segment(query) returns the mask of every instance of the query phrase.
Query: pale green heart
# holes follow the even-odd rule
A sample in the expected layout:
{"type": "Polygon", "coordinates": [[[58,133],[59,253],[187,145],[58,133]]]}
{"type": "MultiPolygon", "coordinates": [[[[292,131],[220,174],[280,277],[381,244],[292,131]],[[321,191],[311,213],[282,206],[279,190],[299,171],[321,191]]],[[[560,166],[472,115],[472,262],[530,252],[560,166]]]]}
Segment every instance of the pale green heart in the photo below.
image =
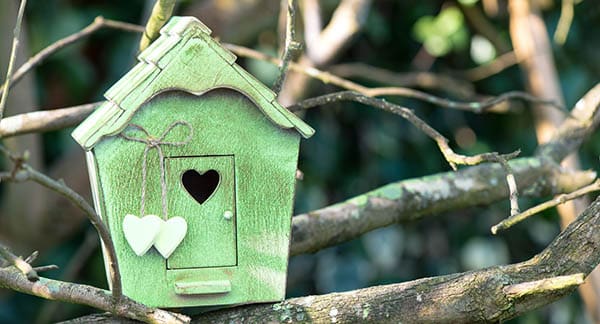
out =
{"type": "Polygon", "coordinates": [[[185,220],[181,217],[173,217],[165,221],[160,232],[154,241],[154,245],[161,255],[166,259],[172,254],[179,245],[184,238],[186,234],[187,230],[187,224],[185,220]]]}
{"type": "Polygon", "coordinates": [[[162,219],[155,215],[148,215],[142,218],[140,218],[134,215],[129,214],[124,217],[122,225],[125,237],[130,246],[137,256],[142,256],[150,249],[154,243],[156,238],[160,232],[164,222],[162,219]]]}

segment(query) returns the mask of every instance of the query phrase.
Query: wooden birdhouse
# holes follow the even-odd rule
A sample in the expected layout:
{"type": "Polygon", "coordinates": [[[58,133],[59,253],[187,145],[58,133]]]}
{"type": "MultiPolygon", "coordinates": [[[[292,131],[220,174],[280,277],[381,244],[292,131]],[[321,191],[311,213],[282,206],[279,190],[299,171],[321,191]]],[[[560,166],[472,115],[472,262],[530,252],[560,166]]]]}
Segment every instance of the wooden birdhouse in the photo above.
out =
{"type": "Polygon", "coordinates": [[[275,94],[235,63],[236,57],[208,35],[212,32],[194,17],[173,17],[161,31],[161,36],[138,57],[139,63],[104,94],[107,101],[75,129],[72,136],[86,151],[95,207],[108,227],[115,245],[121,272],[124,295],[152,307],[174,307],[220,305],[276,301],[284,298],[296,170],[300,137],[309,138],[315,130],[275,101],[275,94]]]}

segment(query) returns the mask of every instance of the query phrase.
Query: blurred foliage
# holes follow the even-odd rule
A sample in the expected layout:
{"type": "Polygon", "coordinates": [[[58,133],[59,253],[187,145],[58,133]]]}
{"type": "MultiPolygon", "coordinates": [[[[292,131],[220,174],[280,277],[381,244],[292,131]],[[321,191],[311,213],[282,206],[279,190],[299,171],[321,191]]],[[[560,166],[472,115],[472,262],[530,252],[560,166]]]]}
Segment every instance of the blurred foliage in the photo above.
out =
{"type": "MultiPolygon", "coordinates": [[[[489,227],[509,214],[508,200],[489,206],[483,206],[429,218],[414,224],[396,225],[374,231],[358,239],[314,254],[295,257],[289,261],[288,296],[328,293],[445,274],[525,260],[544,248],[559,232],[559,221],[555,211],[549,211],[495,237],[490,234],[489,227]]],[[[391,182],[450,170],[434,143],[404,120],[355,103],[336,103],[306,112],[305,120],[318,131],[313,138],[302,142],[300,166],[305,178],[298,183],[295,213],[305,212],[335,203],[391,182]]],[[[375,1],[364,30],[338,62],[361,62],[399,72],[414,71],[420,60],[431,60],[430,71],[442,73],[456,73],[492,59],[499,53],[469,25],[458,8],[460,4],[482,5],[477,1],[375,1]]],[[[135,63],[137,35],[109,30],[104,30],[50,58],[35,71],[37,101],[45,109],[101,100],[103,92],[135,63]]],[[[460,153],[473,154],[492,150],[506,152],[521,149],[524,156],[532,154],[536,146],[532,117],[526,104],[519,113],[479,115],[450,110],[407,99],[387,98],[412,109],[451,140],[460,153]]],[[[141,24],[148,2],[107,0],[31,0],[26,13],[30,52],[36,52],[48,44],[89,24],[97,16],[141,24]]],[[[587,0],[575,6],[575,16],[566,42],[563,47],[555,46],[554,53],[567,105],[571,106],[600,78],[599,43],[596,31],[600,26],[600,8],[595,1],[587,0]]],[[[511,321],[515,323],[585,323],[586,319],[578,294],[511,321]]],[[[32,323],[44,301],[30,296],[0,292],[0,323],[32,323]]],[[[493,95],[512,90],[524,90],[521,71],[514,65],[498,74],[474,84],[478,93],[493,95]]],[[[46,163],[50,166],[67,150],[78,149],[69,136],[70,129],[44,134],[46,163]]],[[[61,245],[43,253],[41,263],[57,263],[63,270],[83,239],[87,226],[82,226],[82,232],[61,245]]],[[[267,28],[242,44],[272,54],[277,53],[277,17],[273,16],[267,28]]],[[[98,250],[80,273],[75,281],[106,287],[101,255],[98,250]]],[[[585,168],[596,169],[600,152],[600,133],[585,144],[581,152],[582,163],[585,168]]],[[[267,84],[273,81],[277,70],[263,63],[240,59],[240,63],[267,84]]],[[[554,33],[560,12],[560,1],[550,1],[543,14],[550,34],[554,33]]],[[[501,10],[496,16],[488,18],[503,40],[510,44],[506,11],[501,10]]],[[[59,319],[71,318],[94,310],[70,305],[60,308],[59,319]]],[[[313,96],[337,90],[331,86],[313,83],[305,96],[313,96]]],[[[330,15],[338,1],[324,1],[323,15],[330,15]]],[[[185,1],[178,8],[179,15],[199,1],[185,1]]],[[[523,199],[520,207],[526,208],[545,199],[523,199]]],[[[52,278],[61,278],[62,270],[47,273],[52,278]]],[[[253,22],[253,16],[244,16],[240,24],[253,22]]],[[[217,10],[202,15],[220,15],[217,10]]]]}
{"type": "Polygon", "coordinates": [[[457,7],[452,6],[443,9],[437,16],[433,16],[427,15],[419,18],[415,24],[413,29],[415,37],[418,41],[422,43],[426,50],[432,55],[437,57],[445,55],[451,51],[464,49],[467,44],[468,34],[463,15],[457,7]]]}

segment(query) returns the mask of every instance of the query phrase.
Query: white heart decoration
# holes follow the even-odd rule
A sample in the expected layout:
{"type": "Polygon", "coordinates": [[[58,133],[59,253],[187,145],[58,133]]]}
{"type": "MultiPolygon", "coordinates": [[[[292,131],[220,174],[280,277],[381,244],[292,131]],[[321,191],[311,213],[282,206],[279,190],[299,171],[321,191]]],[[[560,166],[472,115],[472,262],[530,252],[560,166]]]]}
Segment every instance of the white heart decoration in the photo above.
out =
{"type": "Polygon", "coordinates": [[[187,230],[187,222],[181,217],[173,217],[165,221],[160,232],[156,238],[154,242],[154,246],[165,259],[168,259],[185,237],[187,230]]]}
{"type": "Polygon", "coordinates": [[[150,249],[154,243],[163,226],[164,221],[156,215],[147,215],[142,218],[129,214],[124,217],[122,225],[125,237],[130,246],[137,256],[142,256],[150,249]]]}

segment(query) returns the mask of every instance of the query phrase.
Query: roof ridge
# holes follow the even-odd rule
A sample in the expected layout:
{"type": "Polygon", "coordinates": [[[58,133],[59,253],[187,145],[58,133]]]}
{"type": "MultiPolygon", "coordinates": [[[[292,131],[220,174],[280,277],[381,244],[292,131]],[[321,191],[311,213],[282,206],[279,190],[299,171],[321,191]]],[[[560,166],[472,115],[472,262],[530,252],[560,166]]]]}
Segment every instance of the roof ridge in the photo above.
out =
{"type": "MultiPolygon", "coordinates": [[[[113,135],[123,128],[145,101],[154,95],[169,88],[179,89],[193,93],[201,93],[216,87],[229,87],[241,92],[253,101],[259,110],[272,122],[282,128],[293,128],[306,138],[314,135],[314,130],[297,116],[277,102],[275,93],[247,71],[234,62],[238,58],[211,36],[212,31],[195,17],[171,17],[167,24],[161,29],[159,38],[138,55],[138,63],[105,92],[104,97],[109,100],[97,109],[73,131],[72,137],[88,151],[105,136],[113,135]],[[177,67],[170,69],[171,63],[182,55],[181,59],[202,61],[203,55],[197,57],[198,49],[208,48],[223,61],[214,67],[206,67],[211,71],[217,71],[213,78],[199,79],[188,85],[177,82],[177,67]],[[227,68],[231,68],[230,77],[223,79],[218,73],[225,72],[227,68]],[[165,77],[163,71],[170,71],[165,77]],[[154,81],[159,83],[152,88],[154,81]]],[[[198,74],[198,69],[190,68],[198,74]]]]}

